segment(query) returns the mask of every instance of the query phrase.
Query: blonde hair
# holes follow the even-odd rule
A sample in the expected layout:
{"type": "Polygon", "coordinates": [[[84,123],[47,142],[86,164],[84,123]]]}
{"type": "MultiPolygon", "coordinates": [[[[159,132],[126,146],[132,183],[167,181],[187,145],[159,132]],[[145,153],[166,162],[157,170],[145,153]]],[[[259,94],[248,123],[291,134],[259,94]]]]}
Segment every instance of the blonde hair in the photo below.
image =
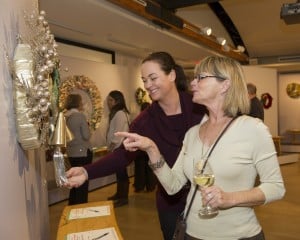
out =
{"type": "Polygon", "coordinates": [[[223,110],[226,116],[233,117],[242,114],[249,114],[250,105],[246,83],[244,79],[244,74],[241,65],[236,61],[230,58],[217,56],[210,56],[205,58],[199,63],[195,67],[194,74],[199,74],[205,72],[215,76],[221,77],[219,78],[215,78],[219,81],[223,81],[227,79],[230,81],[230,85],[226,93],[226,94],[223,106],[223,110]]]}

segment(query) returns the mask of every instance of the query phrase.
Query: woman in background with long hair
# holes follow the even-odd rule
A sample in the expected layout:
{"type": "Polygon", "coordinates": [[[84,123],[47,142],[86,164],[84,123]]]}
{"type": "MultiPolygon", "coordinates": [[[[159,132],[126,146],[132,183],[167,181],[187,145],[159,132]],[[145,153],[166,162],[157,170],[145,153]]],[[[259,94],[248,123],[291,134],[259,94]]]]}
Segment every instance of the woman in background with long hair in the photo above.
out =
{"type": "MultiPolygon", "coordinates": [[[[91,150],[91,145],[89,140],[91,135],[87,120],[82,110],[83,107],[81,95],[77,94],[69,94],[66,100],[65,106],[66,112],[65,111],[66,122],[67,126],[74,136],[73,140],[67,143],[66,151],[71,167],[75,167],[82,166],[88,164],[92,162],[93,154],[91,150]]],[[[78,188],[74,188],[70,190],[69,199],[69,205],[84,203],[88,202],[88,190],[89,184],[87,180],[83,185],[78,188]]]]}
{"type": "MultiPolygon", "coordinates": [[[[126,105],[125,99],[123,93],[117,90],[112,90],[108,95],[107,100],[107,104],[110,111],[109,116],[109,124],[106,139],[109,152],[112,152],[121,145],[123,138],[118,137],[113,134],[120,129],[127,131],[129,130],[129,111],[126,105]]],[[[116,171],[117,185],[117,192],[112,196],[107,199],[110,200],[114,200],[114,207],[119,207],[128,204],[128,200],[129,182],[127,170],[126,166],[121,168],[116,171]]]]}

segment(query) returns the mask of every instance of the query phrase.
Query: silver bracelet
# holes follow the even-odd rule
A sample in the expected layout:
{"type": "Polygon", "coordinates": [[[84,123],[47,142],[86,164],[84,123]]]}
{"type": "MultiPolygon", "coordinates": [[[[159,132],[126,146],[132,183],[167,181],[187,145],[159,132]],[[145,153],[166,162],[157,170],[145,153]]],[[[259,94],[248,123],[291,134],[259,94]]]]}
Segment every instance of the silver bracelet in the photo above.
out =
{"type": "Polygon", "coordinates": [[[159,160],[157,162],[153,163],[152,164],[149,160],[148,164],[150,168],[154,171],[159,168],[160,168],[164,165],[165,161],[164,157],[161,155],[159,160]]]}

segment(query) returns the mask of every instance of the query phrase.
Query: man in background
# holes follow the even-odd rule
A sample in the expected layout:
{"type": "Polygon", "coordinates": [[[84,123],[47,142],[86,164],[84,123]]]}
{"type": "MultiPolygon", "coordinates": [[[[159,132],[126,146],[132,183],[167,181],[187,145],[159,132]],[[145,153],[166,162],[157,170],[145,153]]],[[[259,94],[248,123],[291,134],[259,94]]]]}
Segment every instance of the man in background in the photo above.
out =
{"type": "Polygon", "coordinates": [[[264,121],[264,110],[263,105],[259,99],[257,98],[256,93],[257,89],[255,85],[251,83],[248,83],[247,85],[248,93],[250,101],[250,109],[249,116],[250,116],[254,117],[259,118],[263,121],[264,121]]]}

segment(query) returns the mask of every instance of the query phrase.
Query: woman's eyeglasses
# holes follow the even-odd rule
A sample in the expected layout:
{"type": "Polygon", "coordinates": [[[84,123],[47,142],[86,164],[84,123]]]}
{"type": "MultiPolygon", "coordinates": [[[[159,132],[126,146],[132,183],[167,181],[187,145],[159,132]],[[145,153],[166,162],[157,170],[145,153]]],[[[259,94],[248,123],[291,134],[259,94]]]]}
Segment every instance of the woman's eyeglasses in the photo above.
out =
{"type": "Polygon", "coordinates": [[[212,77],[217,78],[223,80],[225,80],[225,78],[223,77],[212,75],[206,75],[198,74],[194,76],[194,79],[197,79],[198,82],[206,78],[212,77]]]}

